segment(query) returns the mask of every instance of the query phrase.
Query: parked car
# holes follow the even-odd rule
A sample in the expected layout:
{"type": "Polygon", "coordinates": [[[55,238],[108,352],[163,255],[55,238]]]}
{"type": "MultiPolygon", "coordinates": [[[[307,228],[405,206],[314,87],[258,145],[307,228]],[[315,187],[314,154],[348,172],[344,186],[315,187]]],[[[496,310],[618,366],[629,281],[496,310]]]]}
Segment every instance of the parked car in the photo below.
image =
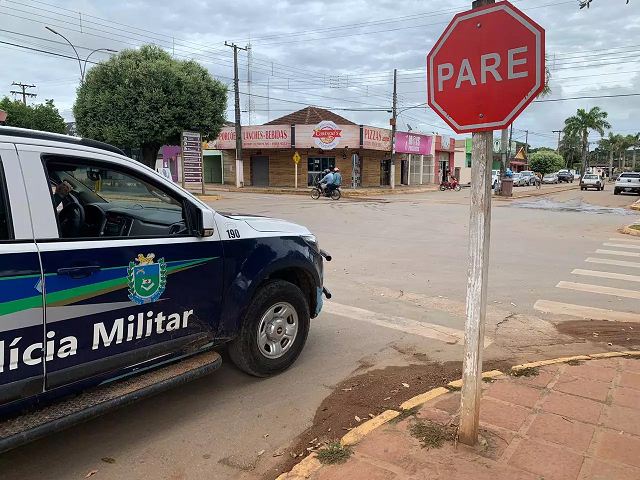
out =
{"type": "Polygon", "coordinates": [[[615,183],[614,190],[614,195],[617,195],[622,192],[629,192],[640,193],[640,173],[636,172],[625,172],[620,174],[615,183]]]}
{"type": "Polygon", "coordinates": [[[570,170],[562,169],[564,170],[559,170],[558,174],[557,172],[559,182],[573,183],[574,179],[574,175],[570,170]]]}
{"type": "Polygon", "coordinates": [[[10,127],[0,127],[0,376],[0,417],[24,413],[24,417],[0,424],[0,452],[214,371],[223,359],[212,347],[228,344],[228,358],[246,373],[262,378],[282,372],[296,361],[306,342],[312,319],[318,315],[329,292],[323,285],[323,259],[331,259],[308,228],[289,222],[265,217],[222,214],[155,171],[124,155],[120,149],[94,140],[10,127]],[[46,414],[29,411],[32,406],[52,404],[46,414]]]}
{"type": "Polygon", "coordinates": [[[535,174],[533,171],[524,171],[520,172],[523,179],[524,186],[525,185],[529,186],[531,185],[535,185],[540,182],[540,180],[535,174]]]}
{"type": "Polygon", "coordinates": [[[512,176],[513,182],[513,186],[523,186],[525,185],[524,180],[520,173],[514,173],[512,176]]]}
{"type": "Polygon", "coordinates": [[[542,183],[547,184],[555,184],[559,183],[559,177],[557,173],[550,173],[543,176],[542,183]]]}
{"type": "Polygon", "coordinates": [[[581,179],[580,186],[581,190],[586,190],[589,188],[594,188],[597,190],[604,190],[605,184],[604,179],[600,175],[596,174],[587,174],[581,179]]]}

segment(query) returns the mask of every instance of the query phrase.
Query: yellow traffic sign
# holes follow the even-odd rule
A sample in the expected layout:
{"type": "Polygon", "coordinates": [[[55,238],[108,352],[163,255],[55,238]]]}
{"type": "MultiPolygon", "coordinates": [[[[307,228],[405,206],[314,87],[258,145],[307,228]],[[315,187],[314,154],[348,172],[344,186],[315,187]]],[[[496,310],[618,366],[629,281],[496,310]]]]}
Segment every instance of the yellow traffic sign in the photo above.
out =
{"type": "Polygon", "coordinates": [[[301,157],[300,156],[298,153],[299,152],[295,152],[293,156],[293,161],[294,159],[295,164],[298,164],[300,160],[301,157]]]}

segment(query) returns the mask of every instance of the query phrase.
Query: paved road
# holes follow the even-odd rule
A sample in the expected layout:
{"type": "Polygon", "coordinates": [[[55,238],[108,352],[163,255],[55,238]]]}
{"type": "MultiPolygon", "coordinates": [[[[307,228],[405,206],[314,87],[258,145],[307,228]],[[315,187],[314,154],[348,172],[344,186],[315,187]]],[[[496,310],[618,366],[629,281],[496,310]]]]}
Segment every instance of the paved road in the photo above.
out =
{"type": "MultiPolygon", "coordinates": [[[[322,315],[314,322],[308,344],[294,368],[272,379],[254,379],[239,373],[227,362],[216,374],[0,456],[0,479],[79,479],[96,467],[98,479],[225,479],[241,474],[251,476],[252,469],[308,426],[318,405],[334,385],[361,365],[405,364],[411,360],[403,352],[420,351],[438,360],[460,359],[466,283],[469,191],[458,192],[438,192],[371,198],[314,201],[307,197],[225,193],[224,199],[213,203],[218,210],[275,216],[304,224],[317,234],[321,243],[336,259],[327,265],[326,282],[334,294],[322,315]],[[106,457],[115,458],[114,465],[100,461],[106,457]]],[[[640,274],[640,244],[616,233],[616,228],[639,218],[634,212],[622,209],[637,197],[614,196],[611,189],[600,192],[569,191],[552,196],[508,202],[494,201],[492,235],[486,358],[532,358],[555,347],[558,337],[550,321],[565,318],[541,311],[562,303],[576,306],[575,314],[584,313],[586,307],[631,314],[638,311],[637,281],[640,274]]]]}

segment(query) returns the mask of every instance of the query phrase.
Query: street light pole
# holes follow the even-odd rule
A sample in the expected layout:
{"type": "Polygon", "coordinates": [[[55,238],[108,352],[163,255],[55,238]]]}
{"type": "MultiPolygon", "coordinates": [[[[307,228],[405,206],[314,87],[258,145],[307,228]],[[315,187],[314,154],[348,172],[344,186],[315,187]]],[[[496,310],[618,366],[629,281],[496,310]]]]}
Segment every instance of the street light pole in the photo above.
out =
{"type": "Polygon", "coordinates": [[[81,60],[79,55],[75,47],[65,36],[53,29],[48,26],[44,26],[46,27],[44,28],[57,35],[61,37],[71,46],[75,53],[78,61],[81,76],[81,80],[83,77],[83,70],[81,60]]]}
{"type": "Polygon", "coordinates": [[[112,53],[117,53],[117,51],[112,49],[106,48],[98,48],[89,53],[89,55],[85,58],[84,63],[83,70],[82,68],[81,77],[83,83],[86,72],[87,64],[89,57],[94,53],[101,51],[112,53]]]}
{"type": "Polygon", "coordinates": [[[57,35],[61,37],[71,46],[75,53],[78,61],[80,71],[81,79],[81,83],[84,82],[85,73],[88,60],[91,55],[99,51],[103,51],[111,53],[117,53],[117,51],[112,49],[106,48],[99,48],[91,51],[84,61],[84,68],[78,52],[75,47],[65,36],[53,29],[48,26],[44,28],[57,35]]]}

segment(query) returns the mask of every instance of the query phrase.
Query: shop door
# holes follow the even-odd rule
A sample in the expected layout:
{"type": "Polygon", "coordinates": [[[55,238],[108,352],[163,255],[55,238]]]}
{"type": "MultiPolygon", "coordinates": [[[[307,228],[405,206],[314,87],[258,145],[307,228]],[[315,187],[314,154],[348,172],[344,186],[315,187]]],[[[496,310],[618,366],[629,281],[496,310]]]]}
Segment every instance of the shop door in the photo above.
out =
{"type": "Polygon", "coordinates": [[[361,187],[361,158],[356,154],[352,154],[352,188],[361,187]]]}
{"type": "Polygon", "coordinates": [[[391,160],[380,160],[380,186],[390,186],[390,170],[391,160]]]}
{"type": "Polygon", "coordinates": [[[460,167],[455,167],[455,177],[459,182],[460,180],[460,171],[461,171],[460,167]]]}
{"type": "Polygon", "coordinates": [[[251,156],[251,176],[252,186],[269,186],[269,156],[251,156]]]}
{"type": "Polygon", "coordinates": [[[222,183],[221,156],[217,155],[205,155],[204,158],[204,167],[205,183],[220,184],[222,183]]]}
{"type": "Polygon", "coordinates": [[[408,185],[409,170],[408,165],[409,162],[407,160],[403,160],[402,162],[401,160],[401,184],[406,185],[408,185]]]}

